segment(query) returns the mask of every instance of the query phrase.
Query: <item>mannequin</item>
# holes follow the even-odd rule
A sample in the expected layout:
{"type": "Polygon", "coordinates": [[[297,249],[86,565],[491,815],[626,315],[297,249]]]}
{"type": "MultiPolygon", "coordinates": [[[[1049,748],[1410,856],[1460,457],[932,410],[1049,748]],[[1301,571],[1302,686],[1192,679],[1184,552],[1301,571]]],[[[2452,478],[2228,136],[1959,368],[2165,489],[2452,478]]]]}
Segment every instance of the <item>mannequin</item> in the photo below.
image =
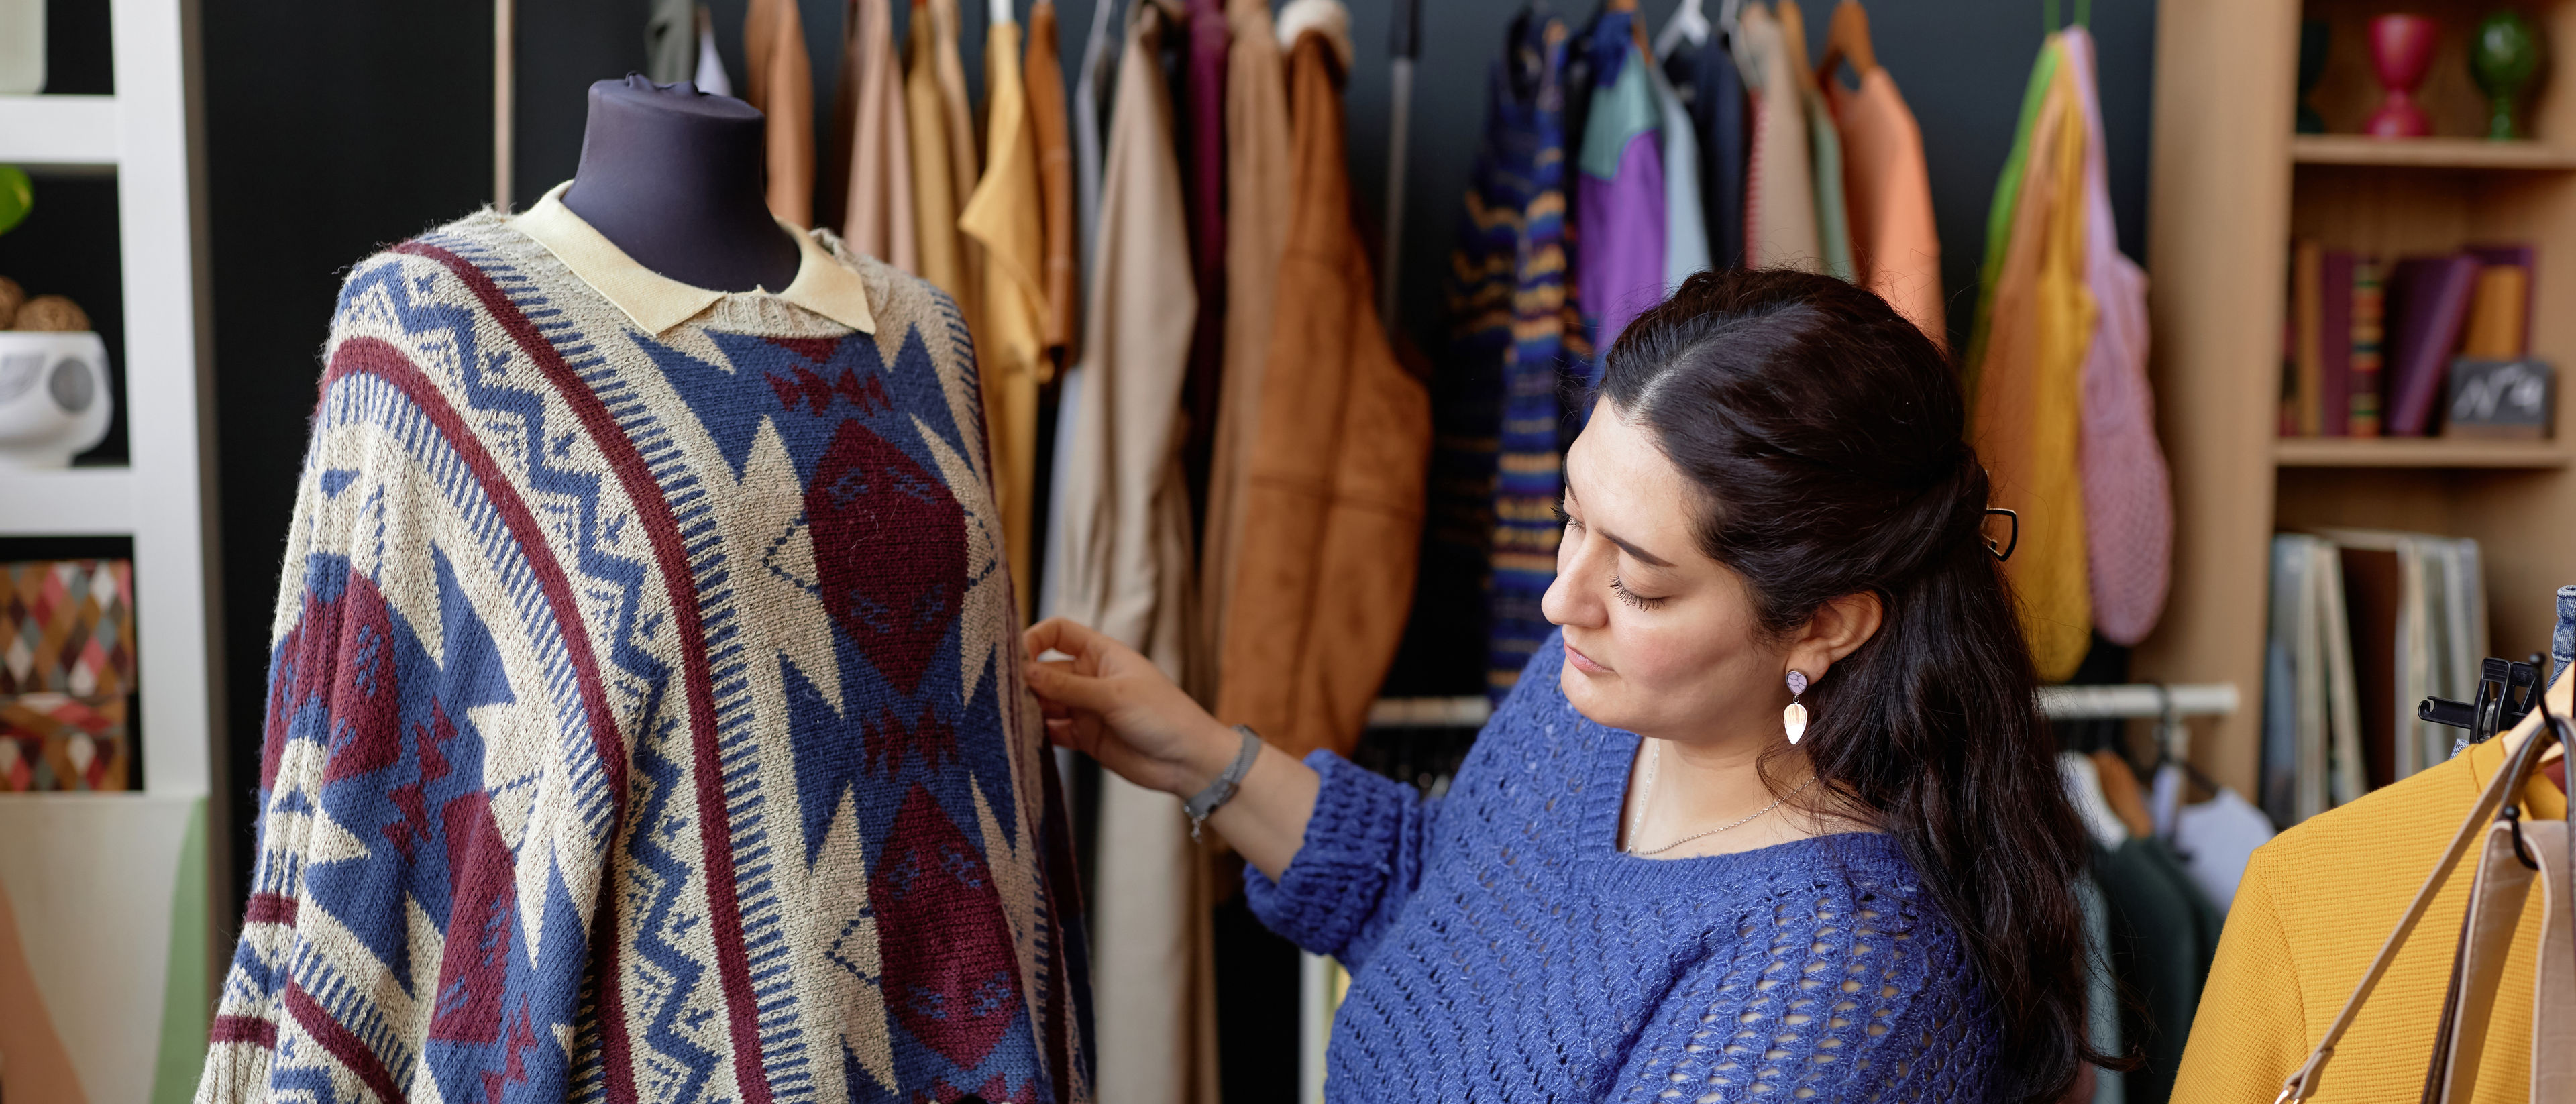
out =
{"type": "Polygon", "coordinates": [[[514,216],[483,209],[382,251],[351,269],[335,316],[280,589],[292,621],[275,638],[255,877],[197,1098],[215,1104],[266,1104],[296,1084],[361,1081],[376,1095],[559,1101],[581,1093],[632,1100],[683,1068],[729,1099],[947,1099],[962,1085],[1008,1087],[985,1097],[1091,1104],[1086,945],[1066,823],[1025,672],[1012,589],[972,538],[995,516],[973,357],[951,302],[926,282],[773,218],[763,190],[765,119],[745,102],[633,78],[593,85],[578,180],[514,216]],[[282,805],[357,826],[337,835],[310,833],[282,805]],[[655,1010],[686,1007],[687,1033],[653,1030],[655,1010]],[[427,1014],[403,993],[465,994],[427,1014]]]}
{"type": "Polygon", "coordinates": [[[800,249],[771,216],[765,198],[764,115],[740,99],[703,94],[687,83],[657,84],[632,73],[620,81],[598,81],[589,88],[587,125],[575,183],[561,196],[562,203],[648,270],[685,284],[718,291],[783,290],[797,277],[800,249]]]}

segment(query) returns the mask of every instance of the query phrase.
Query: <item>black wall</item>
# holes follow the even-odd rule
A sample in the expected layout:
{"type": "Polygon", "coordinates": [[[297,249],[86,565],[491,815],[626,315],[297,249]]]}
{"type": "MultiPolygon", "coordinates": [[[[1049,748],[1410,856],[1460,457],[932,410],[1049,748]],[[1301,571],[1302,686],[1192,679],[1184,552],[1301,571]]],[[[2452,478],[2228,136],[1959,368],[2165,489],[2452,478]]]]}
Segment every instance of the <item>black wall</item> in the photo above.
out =
{"type": "MultiPolygon", "coordinates": [[[[219,451],[233,796],[231,823],[248,832],[271,614],[321,347],[341,272],[366,254],[489,201],[491,29],[489,4],[354,4],[329,0],[202,0],[219,451]]],[[[2040,0],[1877,0],[1869,4],[1879,56],[1916,111],[1925,140],[1954,322],[1967,318],[1990,188],[2008,146],[2024,79],[2044,32],[2040,0]]],[[[1422,57],[1416,78],[1403,265],[1403,322],[1426,346],[1438,332],[1438,284],[1482,116],[1483,74],[1520,0],[1426,0],[1422,57]]],[[[642,67],[646,0],[520,0],[516,201],[523,205],[575,170],[588,83],[642,67]]],[[[2123,250],[2141,258],[2155,0],[2101,0],[2094,5],[2112,192],[2123,250]]],[[[1352,170],[1368,221],[1377,220],[1385,171],[1387,0],[1352,0],[1359,58],[1348,89],[1352,170]]],[[[841,5],[830,0],[800,0],[819,96],[827,98],[837,69],[841,5]]],[[[739,87],[742,0],[712,0],[723,51],[739,87]]],[[[1092,0],[1065,0],[1059,14],[1068,74],[1082,51],[1092,0]]],[[[967,71],[980,96],[984,4],[965,0],[967,71]]],[[[1645,0],[1650,26],[1659,26],[1676,0],[1645,0]]],[[[1808,15],[1819,41],[1830,7],[1818,0],[1808,15]]],[[[1590,0],[1555,0],[1571,16],[1590,0]]]]}

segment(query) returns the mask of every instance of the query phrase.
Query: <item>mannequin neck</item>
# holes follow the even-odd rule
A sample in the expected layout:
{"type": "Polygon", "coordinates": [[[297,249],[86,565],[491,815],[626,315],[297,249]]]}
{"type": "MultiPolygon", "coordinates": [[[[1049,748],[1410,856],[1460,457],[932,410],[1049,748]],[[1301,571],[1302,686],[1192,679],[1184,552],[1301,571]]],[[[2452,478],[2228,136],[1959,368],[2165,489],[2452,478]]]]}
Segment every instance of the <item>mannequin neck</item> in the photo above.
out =
{"type": "Polygon", "coordinates": [[[765,199],[765,121],[760,112],[738,99],[702,94],[686,83],[656,86],[637,74],[591,85],[583,147],[575,180],[560,201],[643,267],[684,284],[719,291],[782,290],[794,279],[802,257],[798,245],[772,218],[765,199]]]}

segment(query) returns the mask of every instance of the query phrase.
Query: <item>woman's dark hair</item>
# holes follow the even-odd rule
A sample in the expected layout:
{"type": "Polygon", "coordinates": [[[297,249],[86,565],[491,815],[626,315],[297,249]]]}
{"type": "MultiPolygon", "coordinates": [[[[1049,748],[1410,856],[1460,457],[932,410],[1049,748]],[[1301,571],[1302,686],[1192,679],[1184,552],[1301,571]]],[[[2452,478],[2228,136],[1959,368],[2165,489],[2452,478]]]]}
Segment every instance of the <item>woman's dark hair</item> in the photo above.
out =
{"type": "Polygon", "coordinates": [[[1970,953],[2002,1031],[1996,1098],[2032,1102],[2059,1098],[2094,1053],[2086,1037],[2087,939],[2075,885],[2090,849],[2064,792],[2050,735],[2034,701],[2035,672],[2000,565],[1981,535],[1990,481],[1965,437],[1960,387],[1941,349],[1879,297],[1837,279],[1787,270],[1702,272],[1628,326],[1608,354],[1598,393],[1624,421],[1643,428],[1702,494],[1694,530],[1703,551],[1747,581],[1763,631],[1786,635],[1835,597],[1871,592],[1884,606],[1879,631],[1804,693],[1811,719],[1802,745],[1833,804],[1855,803],[1901,844],[1970,953]]]}

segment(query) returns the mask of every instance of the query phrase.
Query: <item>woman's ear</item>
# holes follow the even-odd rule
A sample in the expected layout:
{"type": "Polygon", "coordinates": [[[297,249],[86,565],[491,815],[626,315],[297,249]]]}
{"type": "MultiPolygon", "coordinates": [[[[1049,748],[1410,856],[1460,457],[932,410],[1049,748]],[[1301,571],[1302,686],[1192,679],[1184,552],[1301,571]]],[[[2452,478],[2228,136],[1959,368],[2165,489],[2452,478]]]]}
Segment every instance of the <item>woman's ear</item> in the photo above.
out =
{"type": "Polygon", "coordinates": [[[1809,672],[1811,678],[1821,678],[1826,669],[1858,649],[1877,632],[1883,622],[1883,607],[1877,593],[1863,591],[1828,600],[1817,609],[1790,649],[1791,669],[1809,672]]]}

